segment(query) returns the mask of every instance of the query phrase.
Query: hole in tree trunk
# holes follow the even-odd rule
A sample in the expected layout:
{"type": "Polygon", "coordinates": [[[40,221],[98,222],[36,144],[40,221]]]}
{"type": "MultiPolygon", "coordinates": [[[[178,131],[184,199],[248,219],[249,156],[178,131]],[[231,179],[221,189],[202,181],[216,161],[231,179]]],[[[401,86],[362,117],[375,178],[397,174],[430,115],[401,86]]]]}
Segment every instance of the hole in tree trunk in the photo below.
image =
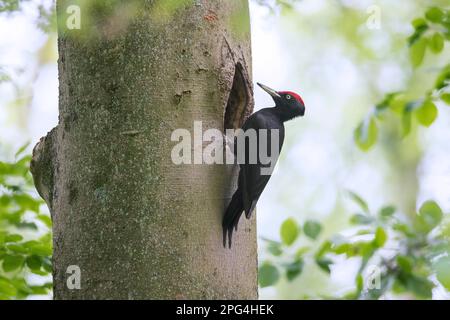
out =
{"type": "Polygon", "coordinates": [[[242,65],[239,62],[235,67],[235,71],[233,81],[232,88],[230,93],[225,111],[224,122],[224,129],[236,129],[241,128],[243,123],[246,111],[247,106],[249,102],[248,90],[245,79],[243,75],[242,65]]]}

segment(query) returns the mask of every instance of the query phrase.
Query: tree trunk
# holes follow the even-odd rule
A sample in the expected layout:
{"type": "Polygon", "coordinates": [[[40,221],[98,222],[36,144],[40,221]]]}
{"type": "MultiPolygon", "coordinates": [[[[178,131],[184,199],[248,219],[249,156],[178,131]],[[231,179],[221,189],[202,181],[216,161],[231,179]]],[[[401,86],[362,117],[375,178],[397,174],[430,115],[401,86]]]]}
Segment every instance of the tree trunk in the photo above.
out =
{"type": "Polygon", "coordinates": [[[256,219],[242,220],[231,250],[223,248],[221,218],[236,184],[236,169],[226,165],[187,164],[175,165],[171,159],[171,150],[177,142],[171,141],[171,132],[180,127],[193,132],[194,121],[203,121],[203,130],[211,128],[237,128],[253,110],[251,74],[250,34],[247,0],[221,1],[166,0],[142,1],[85,1],[86,7],[81,7],[81,30],[68,30],[66,26],[68,0],[59,0],[57,6],[59,29],[59,124],[34,149],[32,171],[37,189],[49,206],[53,221],[54,252],[53,257],[54,298],[60,299],[257,299],[256,219]],[[73,264],[81,269],[81,289],[69,289],[66,282],[71,275],[66,269],[73,264]]]}

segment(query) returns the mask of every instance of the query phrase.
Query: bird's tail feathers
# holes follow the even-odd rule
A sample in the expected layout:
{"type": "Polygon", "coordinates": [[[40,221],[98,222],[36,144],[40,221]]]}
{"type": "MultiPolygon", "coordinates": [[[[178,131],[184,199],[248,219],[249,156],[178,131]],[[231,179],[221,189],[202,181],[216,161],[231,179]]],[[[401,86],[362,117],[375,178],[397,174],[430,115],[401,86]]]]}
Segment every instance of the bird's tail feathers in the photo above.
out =
{"type": "Polygon", "coordinates": [[[253,200],[251,205],[248,211],[245,212],[245,215],[247,219],[250,219],[252,215],[252,214],[255,209],[258,199],[254,200],[253,200]]]}
{"type": "Polygon", "coordinates": [[[229,248],[231,248],[232,240],[233,229],[237,230],[237,226],[240,218],[244,209],[243,204],[242,196],[239,188],[234,194],[228,206],[222,221],[223,233],[223,244],[226,248],[227,237],[228,235],[228,240],[229,248]]]}

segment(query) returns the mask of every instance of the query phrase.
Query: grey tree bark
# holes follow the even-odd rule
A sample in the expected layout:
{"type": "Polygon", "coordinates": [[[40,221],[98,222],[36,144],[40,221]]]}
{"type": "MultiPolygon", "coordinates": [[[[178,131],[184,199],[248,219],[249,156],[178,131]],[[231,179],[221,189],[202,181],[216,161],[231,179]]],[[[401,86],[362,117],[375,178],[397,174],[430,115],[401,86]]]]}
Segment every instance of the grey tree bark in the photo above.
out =
{"type": "Polygon", "coordinates": [[[222,1],[218,0],[90,1],[81,10],[81,30],[70,30],[66,27],[68,0],[58,0],[57,5],[59,24],[59,124],[35,146],[31,168],[37,189],[49,206],[53,221],[54,251],[53,258],[54,298],[59,299],[257,299],[256,220],[242,221],[231,250],[222,247],[221,218],[237,182],[235,170],[225,165],[174,165],[171,159],[171,149],[177,143],[170,140],[173,129],[184,128],[192,131],[194,121],[203,121],[203,130],[210,128],[238,128],[253,109],[249,17],[247,0],[222,1]],[[69,289],[66,284],[69,276],[66,269],[72,265],[80,266],[81,273],[81,289],[69,289]]]}

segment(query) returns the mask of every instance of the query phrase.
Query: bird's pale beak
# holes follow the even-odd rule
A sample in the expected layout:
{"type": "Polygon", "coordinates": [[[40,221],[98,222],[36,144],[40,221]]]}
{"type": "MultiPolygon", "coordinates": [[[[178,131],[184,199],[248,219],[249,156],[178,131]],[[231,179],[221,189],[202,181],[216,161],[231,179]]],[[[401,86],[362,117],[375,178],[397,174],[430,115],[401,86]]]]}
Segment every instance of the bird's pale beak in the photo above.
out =
{"type": "Polygon", "coordinates": [[[275,90],[268,87],[267,86],[260,83],[257,83],[258,87],[259,86],[270,95],[274,98],[281,98],[281,97],[275,90]]]}

